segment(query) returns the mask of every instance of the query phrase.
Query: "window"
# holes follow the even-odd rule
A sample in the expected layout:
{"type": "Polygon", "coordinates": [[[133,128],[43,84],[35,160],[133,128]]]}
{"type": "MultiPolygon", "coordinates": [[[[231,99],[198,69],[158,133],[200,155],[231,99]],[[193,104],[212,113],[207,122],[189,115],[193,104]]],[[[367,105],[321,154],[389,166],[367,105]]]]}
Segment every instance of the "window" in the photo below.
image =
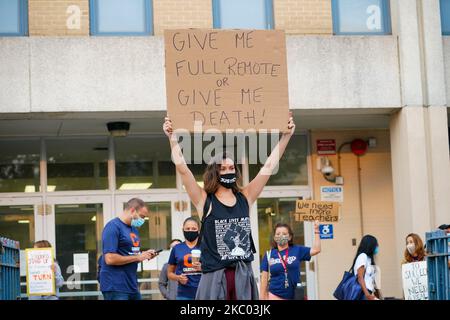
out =
{"type": "Polygon", "coordinates": [[[153,33],[152,8],[152,4],[151,0],[129,0],[125,1],[121,0],[90,0],[90,12],[91,34],[94,35],[103,35],[107,36],[116,35],[148,35],[153,33]]]}
{"type": "Polygon", "coordinates": [[[107,138],[91,138],[77,139],[52,139],[46,140],[47,152],[47,192],[60,191],[83,190],[104,190],[108,189],[108,175],[107,171],[108,149],[108,142],[107,138]]]}
{"type": "Polygon", "coordinates": [[[115,139],[116,165],[116,179],[117,189],[122,190],[142,190],[160,188],[176,188],[176,177],[175,166],[171,160],[171,151],[169,143],[166,137],[162,136],[144,137],[128,137],[115,139]]]}
{"type": "Polygon", "coordinates": [[[450,0],[440,0],[441,20],[442,30],[442,34],[445,35],[450,35],[450,0]]]}
{"type": "Polygon", "coordinates": [[[8,140],[0,140],[0,170],[0,192],[40,192],[40,169],[39,165],[40,157],[40,144],[39,140],[17,140],[12,139],[8,140]]]}
{"type": "MultiPolygon", "coordinates": [[[[307,135],[294,135],[288,145],[279,163],[278,171],[271,176],[267,184],[269,186],[283,186],[304,185],[308,185],[307,150],[307,135]]],[[[278,141],[272,141],[272,137],[267,137],[267,146],[264,150],[260,150],[264,141],[258,141],[258,149],[252,146],[250,141],[248,154],[249,158],[249,171],[250,181],[256,177],[264,163],[266,159],[261,159],[261,154],[264,153],[268,157],[278,141]],[[257,159],[258,163],[254,163],[257,159]]]]}
{"type": "Polygon", "coordinates": [[[213,0],[213,12],[214,28],[231,29],[273,29],[273,0],[213,0]]]}
{"type": "Polygon", "coordinates": [[[8,238],[20,242],[20,249],[24,250],[33,246],[35,230],[34,215],[34,207],[31,205],[18,205],[14,206],[0,206],[0,236],[8,238]]]}
{"type": "Polygon", "coordinates": [[[378,34],[391,34],[389,2],[388,0],[360,0],[356,1],[352,0],[332,0],[333,24],[334,34],[342,35],[363,34],[361,35],[378,34]]]}
{"type": "Polygon", "coordinates": [[[27,35],[28,23],[27,0],[0,0],[0,36],[23,36],[27,35]]]}

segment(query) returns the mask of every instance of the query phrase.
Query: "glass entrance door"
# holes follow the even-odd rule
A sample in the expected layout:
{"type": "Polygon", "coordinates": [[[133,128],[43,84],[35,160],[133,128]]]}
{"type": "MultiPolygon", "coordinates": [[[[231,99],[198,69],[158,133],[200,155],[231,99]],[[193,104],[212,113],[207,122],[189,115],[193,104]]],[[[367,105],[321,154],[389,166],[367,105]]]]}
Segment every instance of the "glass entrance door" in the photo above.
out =
{"type": "Polygon", "coordinates": [[[35,238],[38,233],[35,229],[41,229],[41,219],[36,216],[37,207],[40,202],[40,198],[37,197],[23,198],[18,197],[16,198],[11,197],[0,199],[0,237],[11,239],[19,242],[20,246],[20,276],[21,298],[26,298],[26,276],[25,253],[25,249],[32,248],[35,241],[40,239],[35,238]]]}
{"type": "Polygon", "coordinates": [[[97,278],[97,261],[102,252],[101,236],[105,221],[104,217],[110,210],[110,197],[98,195],[100,196],[75,196],[59,197],[57,196],[48,198],[46,202],[50,205],[51,211],[49,217],[53,222],[48,225],[52,226],[50,241],[54,245],[56,257],[64,279],[64,284],[59,290],[59,295],[60,299],[72,300],[80,300],[101,299],[101,294],[97,278]]]}

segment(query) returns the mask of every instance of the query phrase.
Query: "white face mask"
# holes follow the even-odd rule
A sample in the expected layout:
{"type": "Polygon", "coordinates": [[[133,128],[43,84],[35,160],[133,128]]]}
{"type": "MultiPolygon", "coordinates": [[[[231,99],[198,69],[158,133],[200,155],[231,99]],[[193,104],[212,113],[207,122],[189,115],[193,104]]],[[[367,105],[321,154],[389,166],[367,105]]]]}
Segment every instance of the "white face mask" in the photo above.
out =
{"type": "Polygon", "coordinates": [[[409,255],[413,255],[415,251],[416,247],[415,249],[415,244],[413,243],[411,243],[406,246],[408,251],[411,254],[409,255]]]}

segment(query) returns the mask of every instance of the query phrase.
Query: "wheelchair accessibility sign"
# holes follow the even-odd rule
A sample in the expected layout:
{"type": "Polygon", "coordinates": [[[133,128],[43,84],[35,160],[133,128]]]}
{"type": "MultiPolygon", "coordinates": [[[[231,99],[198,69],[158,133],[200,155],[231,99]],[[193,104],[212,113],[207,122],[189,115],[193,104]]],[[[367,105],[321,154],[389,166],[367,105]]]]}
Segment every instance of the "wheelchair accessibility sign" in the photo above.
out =
{"type": "Polygon", "coordinates": [[[333,225],[331,224],[326,224],[322,225],[319,225],[320,239],[332,239],[334,238],[333,233],[333,225]]]}

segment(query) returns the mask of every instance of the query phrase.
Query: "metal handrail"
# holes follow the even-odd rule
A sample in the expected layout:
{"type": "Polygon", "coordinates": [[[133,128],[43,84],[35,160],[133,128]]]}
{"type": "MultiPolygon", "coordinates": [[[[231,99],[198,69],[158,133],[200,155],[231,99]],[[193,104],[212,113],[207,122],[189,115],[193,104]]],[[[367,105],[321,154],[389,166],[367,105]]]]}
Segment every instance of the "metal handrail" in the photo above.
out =
{"type": "MultiPolygon", "coordinates": [[[[60,297],[75,297],[102,296],[102,291],[77,291],[69,292],[65,291],[63,292],[59,292],[58,295],[60,297]]],[[[100,283],[96,280],[85,280],[81,281],[71,281],[67,282],[67,281],[63,282],[63,286],[68,284],[73,285],[78,284],[83,285],[87,285],[91,284],[94,285],[100,283]]],[[[147,295],[160,294],[160,290],[140,290],[141,295],[147,295]]],[[[157,282],[160,280],[157,278],[148,278],[146,279],[138,279],[138,283],[148,283],[157,282]]],[[[29,296],[25,293],[21,293],[20,298],[26,298],[29,296]]],[[[26,287],[26,282],[21,282],[20,285],[22,287],[26,287]]]]}

